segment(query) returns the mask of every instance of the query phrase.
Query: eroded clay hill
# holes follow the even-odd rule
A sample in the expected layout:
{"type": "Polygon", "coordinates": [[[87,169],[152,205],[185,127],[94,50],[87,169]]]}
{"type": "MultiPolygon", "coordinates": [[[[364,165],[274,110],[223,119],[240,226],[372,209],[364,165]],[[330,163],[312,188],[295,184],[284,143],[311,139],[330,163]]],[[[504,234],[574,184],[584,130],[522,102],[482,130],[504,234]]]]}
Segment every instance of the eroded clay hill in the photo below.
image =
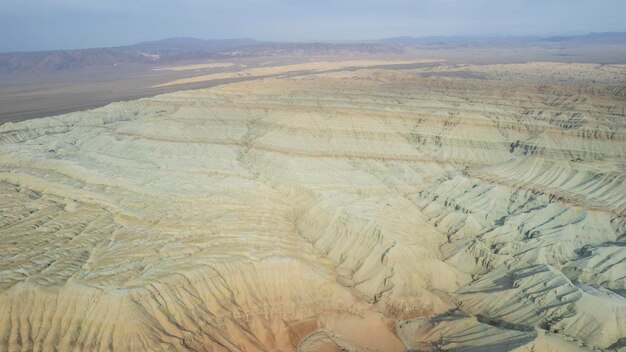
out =
{"type": "Polygon", "coordinates": [[[405,70],[369,69],[254,81],[112,104],[100,109],[0,126],[0,350],[5,351],[353,351],[549,351],[626,350],[626,66],[537,64],[441,67],[405,70]]]}

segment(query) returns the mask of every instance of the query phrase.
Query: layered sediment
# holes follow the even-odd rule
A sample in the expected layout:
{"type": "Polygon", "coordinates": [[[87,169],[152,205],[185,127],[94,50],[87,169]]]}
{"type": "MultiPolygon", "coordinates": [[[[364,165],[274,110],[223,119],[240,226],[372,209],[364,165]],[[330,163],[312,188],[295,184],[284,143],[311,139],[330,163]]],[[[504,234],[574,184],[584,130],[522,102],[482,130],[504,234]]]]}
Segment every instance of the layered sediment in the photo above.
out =
{"type": "Polygon", "coordinates": [[[256,80],[111,104],[103,108],[0,126],[0,350],[300,351],[543,351],[626,350],[626,67],[606,65],[532,63],[520,65],[434,67],[400,70],[375,68],[256,80]]]}

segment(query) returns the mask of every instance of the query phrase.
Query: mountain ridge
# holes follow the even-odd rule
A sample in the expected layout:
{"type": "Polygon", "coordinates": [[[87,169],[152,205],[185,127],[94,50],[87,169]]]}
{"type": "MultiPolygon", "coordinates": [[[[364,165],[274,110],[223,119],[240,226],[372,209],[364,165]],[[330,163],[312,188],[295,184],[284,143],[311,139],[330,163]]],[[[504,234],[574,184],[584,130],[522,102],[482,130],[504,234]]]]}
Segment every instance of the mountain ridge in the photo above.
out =
{"type": "Polygon", "coordinates": [[[78,69],[96,66],[110,66],[134,64],[144,65],[161,64],[184,61],[219,59],[235,56],[254,57],[282,55],[317,56],[361,54],[372,55],[401,55],[412,49],[431,49],[435,47],[455,48],[460,47],[489,47],[498,48],[513,45],[527,45],[531,44],[544,45],[558,44],[569,45],[626,45],[626,32],[606,32],[572,36],[492,36],[488,37],[470,36],[432,36],[418,37],[404,36],[362,41],[342,42],[315,41],[309,42],[282,42],[260,41],[248,38],[234,39],[201,39],[190,37],[175,37],[158,40],[141,42],[136,44],[112,47],[26,52],[16,52],[0,53],[0,73],[54,71],[70,69],[78,69]]]}

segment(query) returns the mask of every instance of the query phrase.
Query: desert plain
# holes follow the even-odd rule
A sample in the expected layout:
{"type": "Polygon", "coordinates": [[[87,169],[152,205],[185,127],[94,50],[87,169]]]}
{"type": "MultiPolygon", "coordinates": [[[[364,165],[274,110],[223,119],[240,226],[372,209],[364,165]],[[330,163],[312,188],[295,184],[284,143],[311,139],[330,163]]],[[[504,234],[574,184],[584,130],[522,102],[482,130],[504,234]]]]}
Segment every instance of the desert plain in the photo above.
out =
{"type": "Polygon", "coordinates": [[[117,102],[94,109],[0,125],[0,351],[538,351],[626,351],[626,65],[612,64],[542,62],[482,64],[454,64],[435,59],[351,61],[314,61],[255,68],[226,61],[160,69],[159,73],[221,68],[232,71],[191,75],[153,84],[160,87],[220,80],[215,86],[117,102]]]}

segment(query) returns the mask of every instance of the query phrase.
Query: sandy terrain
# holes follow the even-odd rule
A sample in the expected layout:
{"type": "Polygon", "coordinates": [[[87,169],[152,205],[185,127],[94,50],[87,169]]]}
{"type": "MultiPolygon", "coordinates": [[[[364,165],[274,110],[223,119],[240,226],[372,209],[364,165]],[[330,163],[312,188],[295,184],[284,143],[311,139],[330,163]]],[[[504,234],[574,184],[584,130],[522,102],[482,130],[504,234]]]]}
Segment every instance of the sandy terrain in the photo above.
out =
{"type": "Polygon", "coordinates": [[[196,70],[216,68],[226,68],[236,66],[237,64],[230,62],[209,62],[211,63],[197,64],[189,65],[173,66],[156,68],[152,70],[159,71],[177,71],[196,70]]]}
{"type": "Polygon", "coordinates": [[[212,87],[217,85],[280,75],[295,75],[310,74],[323,69],[335,70],[344,66],[337,61],[344,61],[343,65],[354,65],[351,69],[357,69],[359,65],[370,66],[377,63],[391,65],[406,62],[424,62],[408,66],[436,65],[439,60],[427,59],[404,59],[392,58],[374,60],[363,58],[347,61],[337,57],[329,58],[325,61],[314,65],[301,63],[308,58],[273,56],[256,58],[239,58],[230,62],[195,62],[155,68],[151,66],[134,65],[109,67],[95,67],[54,72],[26,72],[7,74],[0,73],[0,124],[10,121],[15,122],[27,119],[43,117],[101,107],[113,102],[125,100],[132,100],[185,89],[195,89],[212,87]]]}
{"type": "Polygon", "coordinates": [[[0,350],[127,351],[582,351],[626,349],[626,67],[613,65],[531,63],[511,65],[474,65],[405,69],[373,68],[254,80],[118,103],[88,111],[0,125],[0,350]]]}
{"type": "Polygon", "coordinates": [[[271,76],[302,71],[315,72],[335,70],[349,68],[364,68],[374,66],[397,65],[405,65],[429,63],[441,62],[445,60],[420,59],[415,59],[411,60],[352,60],[330,61],[317,61],[287,65],[283,65],[264,67],[259,67],[232,72],[214,73],[180,79],[154,86],[157,87],[163,87],[210,81],[246,77],[254,77],[271,76]]]}
{"type": "Polygon", "coordinates": [[[531,41],[527,38],[510,38],[506,41],[439,39],[428,43],[399,38],[400,42],[391,41],[385,44],[347,43],[342,44],[314,43],[271,44],[235,43],[196,40],[186,41],[169,40],[138,44],[124,49],[125,54],[119,57],[119,48],[95,49],[41,53],[28,53],[0,54],[0,123],[36,118],[101,107],[112,102],[137,99],[175,91],[213,87],[220,84],[261,78],[275,67],[309,63],[293,73],[277,71],[274,75],[300,75],[313,73],[311,62],[325,62],[330,70],[341,69],[337,61],[356,61],[356,67],[365,62],[380,61],[383,66],[390,61],[431,62],[413,65],[435,67],[439,62],[462,67],[469,64],[486,65],[537,62],[624,64],[626,59],[626,44],[609,34],[583,38],[553,41],[537,38],[531,41]],[[160,57],[160,61],[144,60],[127,62],[129,50],[136,53],[151,53],[160,57]],[[215,49],[215,44],[232,48],[213,53],[197,50],[198,46],[215,49]],[[241,51],[230,45],[244,45],[241,51]],[[249,71],[256,68],[264,68],[261,72],[249,71]],[[218,76],[199,77],[214,74],[218,76]]]}

